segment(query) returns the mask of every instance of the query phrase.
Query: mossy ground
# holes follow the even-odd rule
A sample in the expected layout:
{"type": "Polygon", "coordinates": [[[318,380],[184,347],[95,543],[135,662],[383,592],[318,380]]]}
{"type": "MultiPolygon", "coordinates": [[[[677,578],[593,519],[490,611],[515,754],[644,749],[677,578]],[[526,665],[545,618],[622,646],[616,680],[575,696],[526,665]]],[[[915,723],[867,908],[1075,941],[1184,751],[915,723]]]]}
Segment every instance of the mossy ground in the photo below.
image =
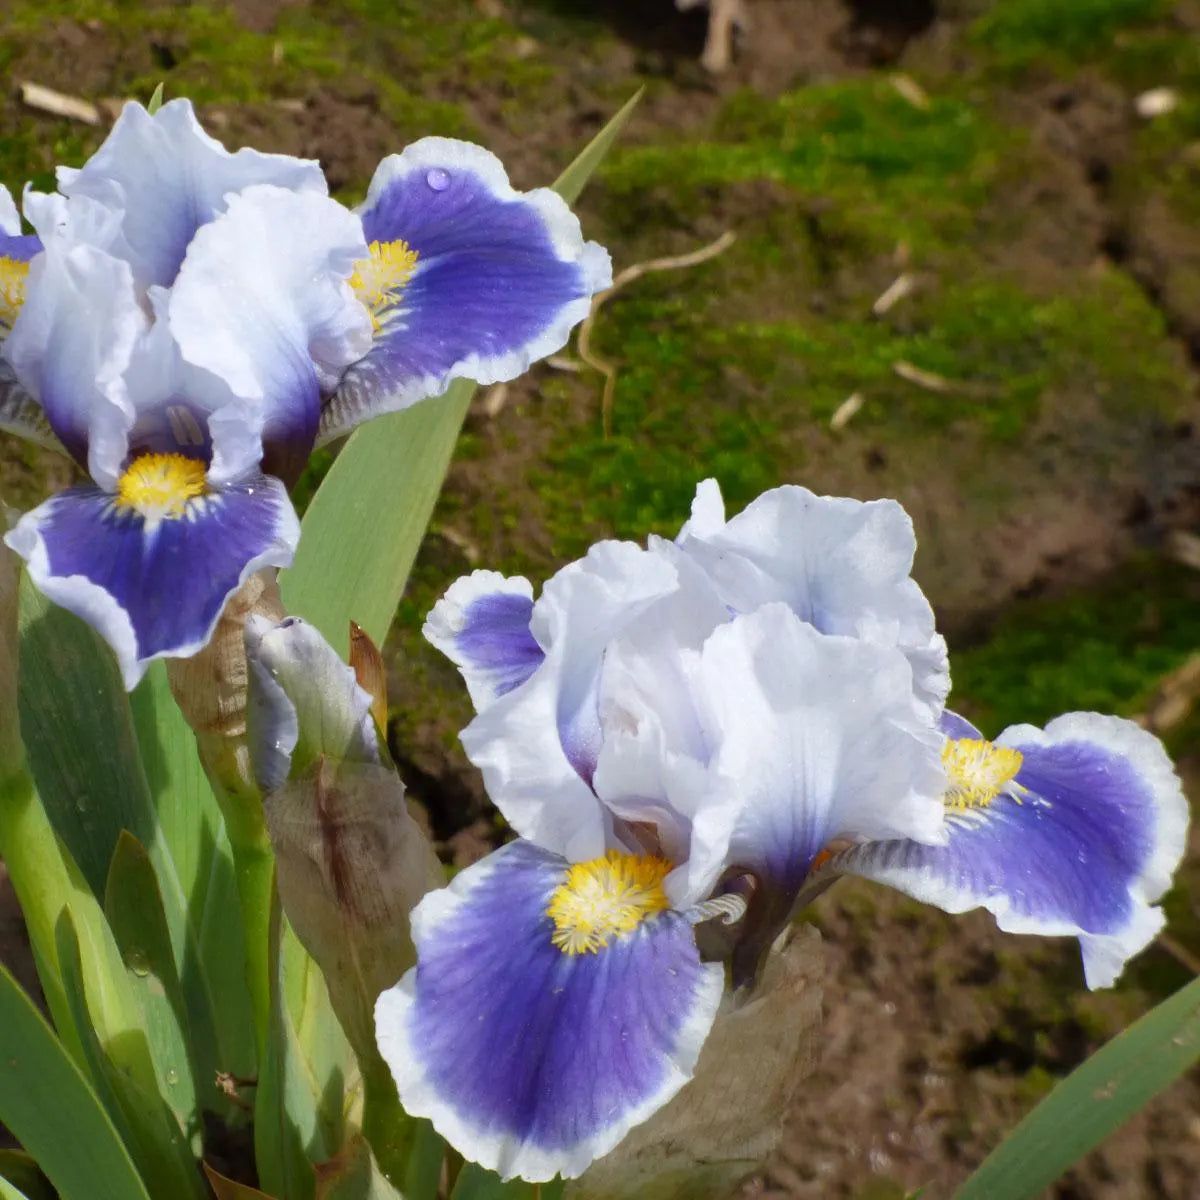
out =
{"type": "MultiPolygon", "coordinates": [[[[1200,576],[1162,560],[1162,534],[1194,515],[1196,379],[1187,351],[1189,309],[1200,313],[1200,50],[1193,5],[1162,0],[958,0],[888,68],[867,71],[831,37],[813,49],[778,0],[759,0],[760,29],[795,47],[798,66],[761,83],[753,34],[733,75],[715,85],[669,39],[683,21],[664,0],[651,40],[618,3],[379,0],[154,5],[97,0],[15,0],[7,8],[0,71],[92,98],[190,94],[223,140],[321,157],[340,197],[360,197],[382,155],[427,132],[478,138],[502,153],[521,186],[548,181],[635,86],[648,89],[640,114],[580,205],[587,233],[611,247],[617,267],[692,250],[732,228],[738,239],[722,256],[685,271],[647,275],[614,297],[597,317],[592,350],[618,368],[610,437],[601,430],[599,375],[540,367],[494,418],[473,413],[392,634],[397,741],[442,833],[475,816],[480,793],[453,746],[468,707],[452,673],[419,639],[424,612],[455,575],[478,564],[543,578],[598,537],[673,534],[686,516],[696,479],[716,475],[732,511],[782,481],[859,496],[896,495],[911,509],[923,544],[917,570],[954,638],[955,699],[988,730],[1081,707],[1135,715],[1160,678],[1200,648],[1200,576]],[[1132,116],[1133,95],[1164,84],[1179,91],[1176,110],[1151,122],[1132,116]],[[902,272],[915,286],[886,313],[872,307],[902,272]],[[829,421],[852,394],[863,404],[843,430],[829,421]],[[913,384],[896,367],[907,363],[941,382],[913,384]],[[897,69],[926,97],[890,77],[897,69]]],[[[1071,955],[988,938],[986,921],[959,925],[850,890],[822,913],[848,973],[907,969],[872,942],[877,920],[899,921],[898,943],[934,959],[925,980],[948,1026],[1019,1083],[996,1105],[1008,1120],[1094,1043],[1183,976],[1167,955],[1151,954],[1116,1001],[1079,1000],[1071,955]],[[996,1028],[967,1030],[972,995],[996,1028]]],[[[49,186],[55,163],[79,164],[104,132],[30,113],[12,102],[0,110],[0,180],[49,186]]],[[[0,474],[8,501],[27,506],[51,481],[49,462],[7,443],[0,474]]],[[[1193,903],[1200,885],[1190,874],[1167,904],[1176,937],[1200,953],[1193,903]]],[[[963,1122],[944,1124],[947,1180],[987,1144],[963,1122]]],[[[849,19],[837,0],[810,6],[831,29],[849,19]]],[[[1195,754],[1194,721],[1171,735],[1184,760],[1195,754]]],[[[905,1075],[896,1112],[928,1091],[905,1075]]],[[[848,1196],[869,1171],[837,1175],[848,1196]]]]}

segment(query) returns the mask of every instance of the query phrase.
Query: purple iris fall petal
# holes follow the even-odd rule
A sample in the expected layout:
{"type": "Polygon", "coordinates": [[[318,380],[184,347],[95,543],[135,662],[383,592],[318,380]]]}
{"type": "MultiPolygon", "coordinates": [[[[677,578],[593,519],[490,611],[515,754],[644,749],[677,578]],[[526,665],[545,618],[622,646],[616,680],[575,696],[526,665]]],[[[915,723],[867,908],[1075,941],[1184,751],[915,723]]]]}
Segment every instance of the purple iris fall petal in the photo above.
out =
{"type": "Polygon", "coordinates": [[[566,860],[526,842],[514,842],[457,876],[451,887],[429,894],[414,913],[413,928],[420,964],[381,997],[376,1009],[377,1038],[408,1112],[429,1117],[463,1154],[500,1174],[535,1180],[576,1176],[675,1093],[689,1077],[723,991],[723,969],[700,962],[691,926],[683,915],[669,910],[654,914],[593,953],[567,953],[552,941],[555,926],[546,910],[570,869],[566,860]]]}
{"type": "Polygon", "coordinates": [[[66,489],[25,516],[4,540],[28,561],[32,580],[49,598],[93,624],[115,648],[127,687],[134,686],[154,657],[190,655],[206,645],[228,596],[258,568],[289,562],[299,536],[298,521],[281,483],[262,475],[214,490],[189,502],[183,514],[152,520],[119,505],[113,495],[92,485],[66,489]]]}
{"type": "Polygon", "coordinates": [[[1009,755],[1014,775],[981,803],[947,807],[948,844],[934,847],[904,840],[867,843],[835,856],[829,868],[876,879],[953,913],[985,906],[1005,931],[1079,936],[1089,987],[1111,986],[1128,959],[1148,943],[1163,925],[1162,911],[1152,906],[1165,890],[1182,853],[1188,812],[1181,788],[1159,741],[1127,720],[1079,712],[1055,719],[1042,731],[1029,726],[1011,728],[994,743],[972,742],[978,754],[1009,755]]]}
{"type": "Polygon", "coordinates": [[[480,570],[455,582],[428,617],[424,629],[425,637],[450,658],[461,671],[477,711],[523,684],[544,660],[544,652],[529,630],[533,604],[531,584],[521,577],[508,578],[495,572],[480,570]]]}
{"type": "Polygon", "coordinates": [[[360,212],[367,242],[384,246],[402,246],[416,258],[404,260],[404,283],[378,312],[375,346],[347,372],[322,418],[321,442],[337,436],[371,415],[398,410],[443,391],[454,378],[463,377],[485,384],[516,378],[534,361],[562,348],[572,327],[588,314],[592,295],[612,282],[608,254],[596,244],[583,242],[578,221],[561,198],[546,188],[523,194],[513,189],[499,160],[479,147],[445,138],[426,138],[382,163],[360,212]]]}

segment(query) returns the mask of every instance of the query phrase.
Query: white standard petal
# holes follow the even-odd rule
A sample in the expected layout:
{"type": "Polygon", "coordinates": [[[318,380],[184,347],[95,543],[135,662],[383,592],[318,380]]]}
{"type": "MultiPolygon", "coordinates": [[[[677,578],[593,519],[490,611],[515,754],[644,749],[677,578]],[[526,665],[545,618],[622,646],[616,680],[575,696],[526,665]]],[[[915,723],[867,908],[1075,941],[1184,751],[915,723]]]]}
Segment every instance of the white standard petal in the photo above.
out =
{"type": "Polygon", "coordinates": [[[227,427],[217,426],[234,444],[214,447],[218,458],[244,458],[249,418],[257,421],[265,451],[264,469],[286,479],[296,476],[310,453],[320,416],[320,394],[370,345],[370,318],[345,280],[367,251],[358,219],[344,207],[319,194],[258,185],[228,199],[228,211],[200,229],[191,244],[170,296],[170,325],[185,360],[222,378],[233,393],[252,407],[227,427]]]}
{"type": "Polygon", "coordinates": [[[130,261],[141,284],[171,284],[197,229],[225,210],[228,196],[255,185],[268,184],[323,196],[328,189],[318,163],[282,155],[264,154],[248,148],[231,153],[202,129],[188,100],[180,98],[163,105],[153,116],[138,103],[127,104],[101,148],[78,170],[59,168],[59,190],[72,201],[89,197],[119,212],[130,261]]]}
{"type": "Polygon", "coordinates": [[[630,543],[606,542],[593,547],[585,558],[562,569],[546,585],[533,610],[529,628],[546,657],[523,684],[495,700],[463,731],[462,741],[469,758],[482,770],[490,798],[522,836],[575,861],[603,854],[612,819],[593,794],[590,784],[600,746],[599,687],[605,648],[611,639],[649,606],[678,587],[678,574],[670,563],[630,543]]]}
{"type": "Polygon", "coordinates": [[[193,240],[171,296],[169,318],[185,359],[226,378],[235,393],[250,398],[270,398],[279,372],[288,374],[298,358],[323,381],[333,380],[370,345],[370,320],[345,281],[367,252],[359,220],[340,204],[319,194],[258,185],[228,199],[228,212],[201,229],[193,240]]]}
{"type": "Polygon", "coordinates": [[[0,234],[10,237],[17,236],[21,233],[21,221],[16,205],[8,188],[0,183],[0,234]]]}
{"type": "Polygon", "coordinates": [[[732,609],[745,613],[769,601],[782,601],[821,632],[854,636],[904,651],[913,667],[915,693],[936,717],[950,688],[944,640],[936,633],[932,609],[910,574],[916,546],[911,520],[901,506],[891,499],[866,502],[845,498],[820,496],[794,484],[767,491],[727,522],[716,483],[709,479],[698,487],[692,515],[677,539],[679,547],[708,571],[732,609]]]}
{"type": "Polygon", "coordinates": [[[137,298],[129,265],[87,244],[70,247],[52,242],[31,264],[27,299],[5,345],[5,353],[22,384],[37,398],[55,434],[76,460],[87,465],[92,477],[103,486],[114,487],[126,454],[128,433],[135,419],[124,376],[140,339],[145,336],[150,323],[137,298]]]}
{"type": "Polygon", "coordinates": [[[739,784],[739,813],[729,853],[730,862],[754,871],[786,894],[795,894],[818,852],[836,837],[906,836],[921,841],[944,841],[942,737],[912,697],[911,672],[902,653],[853,639],[819,633],[783,604],[773,603],[717,629],[704,647],[697,677],[698,698],[707,706],[716,770],[739,784]]]}

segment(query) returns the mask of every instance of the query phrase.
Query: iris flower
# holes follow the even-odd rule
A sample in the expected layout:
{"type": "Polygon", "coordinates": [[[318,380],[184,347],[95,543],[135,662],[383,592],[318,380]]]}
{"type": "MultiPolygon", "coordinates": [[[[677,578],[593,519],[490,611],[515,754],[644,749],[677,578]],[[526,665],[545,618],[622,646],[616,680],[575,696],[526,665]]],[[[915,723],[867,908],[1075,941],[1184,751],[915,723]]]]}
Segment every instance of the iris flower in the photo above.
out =
{"type": "Polygon", "coordinates": [[[460,667],[478,713],[461,738],[517,838],[421,901],[412,920],[418,964],[376,1003],[376,1037],[408,1111],[425,1116],[467,1157],[510,1177],[576,1176],[679,1090],[689,1077],[726,988],[724,957],[731,954],[734,984],[749,984],[763,951],[810,893],[840,872],[876,877],[953,911],[985,904],[1006,928],[1081,937],[1090,984],[1107,984],[1162,923],[1154,908],[1182,851],[1186,810],[1177,780],[1158,741],[1126,722],[1085,713],[1059,719],[1043,732],[1022,727],[991,743],[943,709],[950,679],[930,607],[909,574],[916,541],[900,505],[819,497],[797,486],[773,490],[728,522],[715,483],[700,485],[691,518],[675,542],[602,543],[548,581],[536,602],[528,582],[482,571],[457,581],[429,617],[425,634],[460,667]]]}
{"type": "Polygon", "coordinates": [[[512,378],[560,346],[611,277],[607,253],[584,239],[566,204],[550,191],[515,192],[497,158],[479,147],[447,139],[427,138],[382,161],[362,207],[352,212],[330,198],[318,163],[246,149],[231,154],[201,129],[187,100],[176,100],[153,114],[129,104],[97,153],[79,170],[59,169],[56,194],[27,193],[23,209],[38,239],[16,238],[15,212],[0,210],[0,278],[8,335],[2,351],[17,380],[6,391],[0,375],[0,426],[33,437],[53,436],[91,477],[91,483],[63,491],[24,517],[6,539],[28,562],[32,579],[49,597],[91,622],[113,646],[131,688],[154,657],[191,655],[207,642],[228,596],[257,568],[289,564],[300,532],[287,492],[313,449],[381,413],[396,411],[442,391],[457,376],[488,383],[512,378]]]}

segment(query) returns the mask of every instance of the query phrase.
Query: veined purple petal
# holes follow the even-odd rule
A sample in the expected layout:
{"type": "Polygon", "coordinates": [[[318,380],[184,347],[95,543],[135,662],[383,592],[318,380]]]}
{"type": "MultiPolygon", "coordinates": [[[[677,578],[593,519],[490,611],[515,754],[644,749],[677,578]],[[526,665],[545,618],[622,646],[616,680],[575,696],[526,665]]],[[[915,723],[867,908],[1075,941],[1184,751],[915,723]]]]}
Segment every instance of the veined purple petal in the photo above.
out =
{"type": "Polygon", "coordinates": [[[507,578],[495,572],[480,570],[457,580],[429,614],[423,630],[424,636],[456,664],[462,674],[476,709],[481,711],[493,701],[522,685],[543,661],[545,653],[532,636],[529,626],[533,608],[532,587],[524,577],[507,578]]]}
{"type": "Polygon", "coordinates": [[[513,189],[499,160],[482,148],[450,139],[425,138],[382,162],[360,213],[368,243],[402,242],[417,255],[415,266],[394,303],[380,310],[376,344],[363,360],[349,370],[323,415],[320,441],[330,440],[376,414],[398,410],[443,391],[454,378],[464,377],[485,384],[516,378],[533,362],[563,347],[571,329],[589,313],[592,295],[612,283],[608,254],[595,243],[584,243],[578,221],[561,198],[546,188],[522,194],[513,189]]]}
{"type": "Polygon", "coordinates": [[[553,943],[554,924],[546,912],[553,894],[567,877],[568,862],[529,843],[516,841],[458,875],[450,888],[428,894],[412,915],[419,965],[380,997],[376,1009],[377,1040],[408,1112],[427,1117],[464,1156],[502,1174],[534,1180],[577,1176],[678,1091],[689,1077],[720,1002],[725,977],[720,965],[700,963],[691,926],[681,914],[661,911],[592,953],[567,954],[553,943]]]}
{"type": "Polygon", "coordinates": [[[1079,936],[1089,987],[1111,986],[1131,956],[1144,948],[1163,925],[1163,915],[1151,905],[1161,897],[1182,854],[1186,836],[1187,806],[1178,780],[1159,741],[1130,722],[1087,712],[1057,718],[1042,731],[1026,725],[1008,729],[995,746],[1018,751],[1022,758],[1015,779],[989,803],[947,812],[948,845],[930,846],[895,840],[857,846],[835,857],[827,869],[873,878],[954,913],[985,906],[1007,932],[1079,936]]]}
{"type": "Polygon", "coordinates": [[[69,488],[24,516],[4,540],[28,561],[31,579],[49,598],[92,624],[115,650],[128,688],[136,685],[152,658],[191,655],[207,644],[228,596],[253,572],[264,566],[287,566],[299,537],[299,524],[283,486],[274,478],[257,476],[215,490],[190,502],[182,516],[147,521],[136,511],[118,506],[113,495],[93,486],[69,488]]]}

